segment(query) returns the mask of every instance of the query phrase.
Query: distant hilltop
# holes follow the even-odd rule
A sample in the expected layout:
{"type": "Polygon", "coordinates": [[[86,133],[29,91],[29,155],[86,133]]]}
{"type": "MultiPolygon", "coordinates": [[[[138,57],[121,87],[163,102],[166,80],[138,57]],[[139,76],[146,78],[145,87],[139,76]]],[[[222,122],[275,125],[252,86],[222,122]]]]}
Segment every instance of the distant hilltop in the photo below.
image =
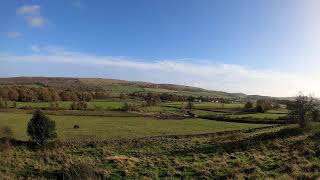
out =
{"type": "MultiPolygon", "coordinates": [[[[247,100],[255,100],[265,98],[274,98],[272,97],[256,95],[247,95],[243,93],[230,93],[219,91],[208,90],[201,88],[189,86],[182,85],[168,84],[159,84],[146,82],[136,81],[130,81],[113,79],[95,78],[81,78],[59,77],[11,77],[9,78],[0,78],[0,86],[14,86],[49,87],[63,89],[77,89],[87,91],[92,91],[101,90],[108,91],[111,93],[124,93],[145,92],[164,93],[185,94],[183,95],[198,96],[210,97],[225,98],[247,100]]],[[[279,99],[292,99],[290,98],[276,98],[279,99]]]]}

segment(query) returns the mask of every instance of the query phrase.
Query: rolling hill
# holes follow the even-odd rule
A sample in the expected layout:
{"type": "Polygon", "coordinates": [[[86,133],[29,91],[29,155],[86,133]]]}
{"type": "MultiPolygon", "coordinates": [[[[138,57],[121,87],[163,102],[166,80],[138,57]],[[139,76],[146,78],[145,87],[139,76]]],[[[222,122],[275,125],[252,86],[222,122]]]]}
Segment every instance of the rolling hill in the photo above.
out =
{"type": "Polygon", "coordinates": [[[240,99],[244,100],[247,99],[254,100],[263,98],[267,98],[266,96],[252,95],[248,95],[241,93],[230,93],[219,91],[208,90],[201,88],[182,85],[168,84],[159,84],[137,81],[130,81],[113,79],[95,78],[80,78],[58,77],[12,77],[10,78],[0,78],[0,86],[14,86],[49,87],[63,89],[77,89],[87,91],[92,91],[101,90],[108,91],[115,94],[123,93],[144,92],[167,93],[175,93],[183,95],[204,96],[210,97],[225,98],[240,99]]]}

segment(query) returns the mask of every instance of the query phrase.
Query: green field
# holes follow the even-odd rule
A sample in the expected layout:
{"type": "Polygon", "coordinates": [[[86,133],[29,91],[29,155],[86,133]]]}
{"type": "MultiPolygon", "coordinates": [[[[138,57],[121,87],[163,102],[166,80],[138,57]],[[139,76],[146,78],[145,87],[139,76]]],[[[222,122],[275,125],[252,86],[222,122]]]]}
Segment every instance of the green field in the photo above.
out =
{"type": "MultiPolygon", "coordinates": [[[[236,103],[229,104],[223,103],[205,102],[197,102],[193,103],[195,108],[198,109],[209,109],[207,110],[214,109],[230,109],[243,108],[244,104],[236,103]]],[[[161,105],[167,106],[178,107],[182,107],[187,105],[187,102],[172,102],[168,103],[164,103],[161,105]]]]}
{"type": "MultiPolygon", "coordinates": [[[[125,102],[130,103],[141,104],[141,102],[137,102],[132,100],[129,100],[121,102],[119,101],[92,101],[88,102],[88,109],[102,109],[109,110],[118,109],[122,107],[125,102]]],[[[45,108],[49,107],[50,102],[16,102],[17,108],[29,107],[38,108],[45,108]]],[[[70,101],[59,101],[58,103],[60,108],[67,109],[69,109],[72,102],[70,101]]],[[[11,107],[13,102],[9,102],[8,104],[10,108],[11,107]]]]}
{"type": "MultiPolygon", "coordinates": [[[[107,117],[85,116],[49,116],[56,121],[58,135],[61,140],[102,140],[107,139],[130,138],[164,135],[198,134],[203,133],[210,133],[220,131],[236,130],[241,129],[266,126],[255,124],[235,123],[221,122],[209,120],[196,119],[178,120],[160,120],[152,118],[142,117],[107,117]],[[73,125],[78,124],[80,125],[80,129],[73,129],[73,125]]],[[[31,118],[31,114],[0,112],[0,126],[8,126],[13,129],[15,138],[23,140],[27,140],[26,131],[27,121],[31,118]]]]}

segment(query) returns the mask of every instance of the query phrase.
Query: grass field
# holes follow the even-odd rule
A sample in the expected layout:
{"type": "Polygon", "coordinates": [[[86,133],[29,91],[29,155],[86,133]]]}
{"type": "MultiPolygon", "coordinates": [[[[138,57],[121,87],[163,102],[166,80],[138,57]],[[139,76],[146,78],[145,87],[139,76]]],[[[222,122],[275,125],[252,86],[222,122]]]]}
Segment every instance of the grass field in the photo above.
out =
{"type": "MultiPolygon", "coordinates": [[[[141,104],[141,102],[137,102],[132,100],[122,101],[124,102],[116,101],[95,101],[97,100],[88,102],[88,109],[106,109],[110,110],[117,109],[121,108],[125,102],[130,103],[141,104]]],[[[16,102],[17,108],[28,107],[30,107],[29,106],[34,108],[37,107],[41,108],[45,108],[49,107],[49,102],[16,102]]],[[[59,101],[58,103],[60,108],[69,109],[72,102],[70,101],[59,101]]],[[[8,104],[10,108],[12,106],[12,102],[10,102],[8,104]]]]}
{"type": "MultiPolygon", "coordinates": [[[[56,122],[58,135],[60,139],[65,140],[94,140],[92,139],[101,140],[107,139],[130,138],[143,137],[147,136],[192,134],[207,133],[222,131],[235,130],[248,128],[261,127],[266,125],[221,122],[215,121],[198,119],[176,120],[160,120],[144,117],[107,117],[85,116],[49,116],[56,122]],[[72,129],[75,124],[80,125],[80,129],[72,129]]],[[[10,113],[0,112],[0,126],[8,126],[12,128],[16,139],[27,140],[26,132],[27,122],[31,118],[31,114],[19,113],[10,113]]]]}
{"type": "MultiPolygon", "coordinates": [[[[241,108],[245,105],[243,104],[237,103],[229,104],[223,103],[205,102],[195,102],[194,105],[195,108],[198,109],[209,109],[207,110],[214,109],[226,109],[241,108]]],[[[187,105],[187,103],[185,102],[171,102],[169,103],[164,103],[161,105],[167,106],[178,107],[182,107],[187,105]]]]}
{"type": "Polygon", "coordinates": [[[49,148],[36,151],[24,145],[15,145],[4,151],[0,151],[0,163],[4,165],[0,167],[0,174],[3,179],[62,179],[68,177],[72,179],[107,179],[320,179],[320,172],[319,127],[310,132],[304,132],[294,127],[281,126],[272,128],[250,131],[216,134],[206,136],[172,137],[160,137],[139,139],[132,141],[126,139],[100,143],[80,143],[58,144],[49,148]]]}

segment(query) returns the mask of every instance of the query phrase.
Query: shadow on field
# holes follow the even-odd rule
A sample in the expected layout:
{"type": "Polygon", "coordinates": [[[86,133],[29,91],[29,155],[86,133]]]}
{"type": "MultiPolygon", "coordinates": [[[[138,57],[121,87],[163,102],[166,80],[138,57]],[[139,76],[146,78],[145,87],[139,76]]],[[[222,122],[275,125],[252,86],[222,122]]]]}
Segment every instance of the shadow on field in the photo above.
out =
{"type": "Polygon", "coordinates": [[[191,149],[180,151],[175,151],[169,152],[173,155],[189,155],[193,153],[208,153],[225,152],[229,153],[233,152],[242,151],[248,150],[248,149],[261,146],[263,143],[267,143],[273,140],[278,139],[282,139],[303,134],[303,130],[299,128],[285,128],[287,129],[283,129],[276,132],[270,132],[257,135],[252,137],[246,138],[242,140],[230,141],[220,143],[198,147],[191,149]]]}
{"type": "Polygon", "coordinates": [[[42,171],[32,166],[24,167],[26,168],[18,173],[22,177],[41,177],[47,179],[66,179],[64,180],[73,179],[106,179],[102,174],[95,171],[93,166],[86,164],[81,163],[83,164],[74,164],[67,166],[64,167],[59,170],[47,171],[42,171]]]}
{"type": "Polygon", "coordinates": [[[22,147],[26,148],[30,150],[38,150],[53,149],[58,148],[62,145],[64,144],[59,141],[51,141],[46,143],[43,147],[39,147],[35,142],[29,141],[25,141],[13,139],[9,139],[4,137],[0,138],[0,139],[1,149],[4,144],[8,146],[4,148],[4,149],[12,147],[22,147]]]}

